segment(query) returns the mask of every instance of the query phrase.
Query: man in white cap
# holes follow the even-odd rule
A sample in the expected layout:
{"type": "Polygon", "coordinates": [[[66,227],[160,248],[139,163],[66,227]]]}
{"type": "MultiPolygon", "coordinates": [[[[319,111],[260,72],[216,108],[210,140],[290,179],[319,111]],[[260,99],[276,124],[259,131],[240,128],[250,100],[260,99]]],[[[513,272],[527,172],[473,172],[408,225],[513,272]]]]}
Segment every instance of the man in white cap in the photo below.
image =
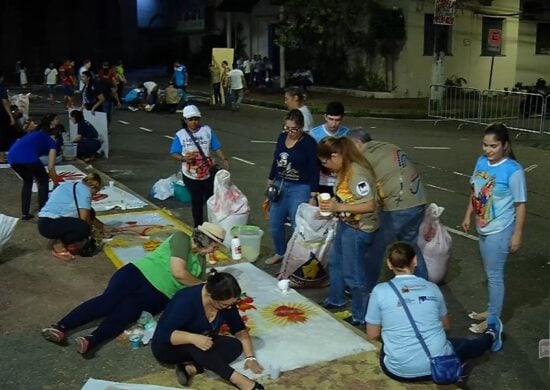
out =
{"type": "Polygon", "coordinates": [[[229,169],[229,163],[221,148],[221,144],[214,132],[209,126],[200,124],[201,117],[201,113],[195,105],[189,105],[183,108],[183,128],[178,131],[170,149],[170,153],[175,160],[181,162],[182,166],[183,181],[190,193],[194,226],[196,227],[202,224],[204,220],[203,209],[204,203],[213,193],[213,178],[210,170],[214,167],[215,163],[211,156],[211,151],[215,152],[221,162],[222,168],[229,169]]]}

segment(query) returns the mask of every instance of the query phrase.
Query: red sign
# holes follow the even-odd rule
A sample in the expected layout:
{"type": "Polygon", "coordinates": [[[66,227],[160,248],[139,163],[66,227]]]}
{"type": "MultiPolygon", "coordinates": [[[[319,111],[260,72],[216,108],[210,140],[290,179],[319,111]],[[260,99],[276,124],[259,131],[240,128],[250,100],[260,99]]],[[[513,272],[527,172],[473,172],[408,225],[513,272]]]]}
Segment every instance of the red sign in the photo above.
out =
{"type": "Polygon", "coordinates": [[[443,25],[453,25],[454,23],[456,0],[435,0],[435,11],[433,21],[434,24],[443,25]]]}
{"type": "Polygon", "coordinates": [[[487,51],[492,52],[499,53],[500,55],[502,40],[502,30],[500,29],[495,28],[491,28],[488,30],[487,41],[487,51]]]}

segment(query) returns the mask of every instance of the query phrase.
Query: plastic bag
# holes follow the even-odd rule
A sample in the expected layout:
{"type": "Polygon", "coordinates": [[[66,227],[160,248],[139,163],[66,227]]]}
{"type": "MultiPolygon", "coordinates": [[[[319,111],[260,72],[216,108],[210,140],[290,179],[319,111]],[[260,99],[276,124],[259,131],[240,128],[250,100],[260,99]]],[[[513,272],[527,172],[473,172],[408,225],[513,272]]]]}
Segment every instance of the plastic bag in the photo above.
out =
{"type": "Polygon", "coordinates": [[[331,219],[320,218],[319,208],[305,203],[299,205],[295,218],[296,224],[295,230],[287,246],[287,249],[283,259],[279,276],[280,279],[289,279],[291,288],[314,288],[326,286],[328,283],[328,254],[333,241],[336,227],[336,222],[331,219]]]}
{"type": "Polygon", "coordinates": [[[16,225],[19,220],[18,218],[8,216],[0,213],[0,253],[7,242],[8,242],[11,237],[16,225]]]}
{"type": "Polygon", "coordinates": [[[445,277],[448,271],[449,262],[451,251],[452,239],[448,232],[440,221],[440,217],[445,208],[438,206],[432,202],[425,210],[424,218],[419,230],[419,235],[417,243],[424,257],[428,273],[429,280],[435,283],[440,283],[445,277]]]}
{"type": "Polygon", "coordinates": [[[175,174],[167,178],[163,179],[159,179],[153,186],[151,190],[151,196],[155,198],[160,200],[164,200],[174,196],[174,182],[177,181],[177,177],[175,174]]]}
{"type": "Polygon", "coordinates": [[[30,97],[30,93],[26,93],[28,94],[16,94],[9,97],[10,102],[12,105],[16,105],[21,113],[26,120],[29,116],[30,97]]]}
{"type": "Polygon", "coordinates": [[[208,221],[219,225],[226,230],[226,236],[224,241],[224,245],[229,248],[230,246],[231,235],[230,231],[233,226],[238,225],[246,225],[248,222],[248,218],[250,211],[249,203],[247,198],[238,187],[231,182],[231,176],[229,171],[222,169],[215,174],[214,181],[214,188],[213,195],[207,201],[208,221]]]}

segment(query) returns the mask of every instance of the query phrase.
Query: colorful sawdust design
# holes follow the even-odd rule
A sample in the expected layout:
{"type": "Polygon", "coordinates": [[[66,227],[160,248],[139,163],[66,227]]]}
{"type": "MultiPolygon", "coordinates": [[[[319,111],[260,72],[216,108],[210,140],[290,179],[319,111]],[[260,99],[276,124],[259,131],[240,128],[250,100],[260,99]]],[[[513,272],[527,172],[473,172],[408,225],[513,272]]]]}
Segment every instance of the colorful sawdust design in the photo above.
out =
{"type": "Polygon", "coordinates": [[[303,303],[290,302],[292,303],[273,303],[261,309],[260,312],[265,319],[271,323],[284,326],[289,325],[304,323],[310,318],[318,313],[318,309],[312,305],[303,303]]]}
{"type": "MultiPolygon", "coordinates": [[[[244,313],[251,310],[256,310],[256,308],[253,303],[254,303],[254,298],[249,296],[244,292],[243,292],[240,299],[236,304],[239,310],[239,313],[249,333],[254,337],[257,327],[256,322],[244,313]]],[[[220,333],[224,335],[230,334],[230,330],[228,325],[225,322],[220,328],[220,333]]]]}

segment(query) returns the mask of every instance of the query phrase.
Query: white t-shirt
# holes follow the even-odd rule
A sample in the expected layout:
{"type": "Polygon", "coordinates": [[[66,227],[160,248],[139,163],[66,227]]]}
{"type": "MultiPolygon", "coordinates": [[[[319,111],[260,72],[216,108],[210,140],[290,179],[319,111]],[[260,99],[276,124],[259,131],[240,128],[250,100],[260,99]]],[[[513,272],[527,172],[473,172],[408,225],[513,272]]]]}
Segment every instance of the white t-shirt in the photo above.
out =
{"type": "Polygon", "coordinates": [[[248,59],[243,62],[243,67],[244,73],[251,73],[252,67],[252,63],[248,59]]]}
{"type": "Polygon", "coordinates": [[[83,81],[82,80],[82,76],[83,72],[89,70],[85,66],[81,66],[79,69],[79,90],[83,90],[84,86],[85,86],[83,81]]]}
{"type": "Polygon", "coordinates": [[[143,85],[147,92],[147,94],[150,94],[157,85],[155,82],[151,81],[146,81],[148,82],[144,82],[143,85]]]}
{"type": "Polygon", "coordinates": [[[234,69],[230,71],[229,70],[228,74],[230,82],[230,89],[236,90],[245,88],[244,87],[242,80],[243,76],[244,78],[244,74],[241,70],[237,69],[234,69]]]}
{"type": "Polygon", "coordinates": [[[57,78],[58,72],[56,68],[51,68],[53,69],[47,68],[46,67],[44,74],[46,77],[46,84],[51,85],[55,85],[57,82],[57,78]]]}
{"type": "Polygon", "coordinates": [[[304,118],[304,124],[303,131],[307,133],[311,130],[313,123],[313,118],[311,113],[308,107],[304,105],[299,108],[299,109],[302,113],[304,118]]]}

